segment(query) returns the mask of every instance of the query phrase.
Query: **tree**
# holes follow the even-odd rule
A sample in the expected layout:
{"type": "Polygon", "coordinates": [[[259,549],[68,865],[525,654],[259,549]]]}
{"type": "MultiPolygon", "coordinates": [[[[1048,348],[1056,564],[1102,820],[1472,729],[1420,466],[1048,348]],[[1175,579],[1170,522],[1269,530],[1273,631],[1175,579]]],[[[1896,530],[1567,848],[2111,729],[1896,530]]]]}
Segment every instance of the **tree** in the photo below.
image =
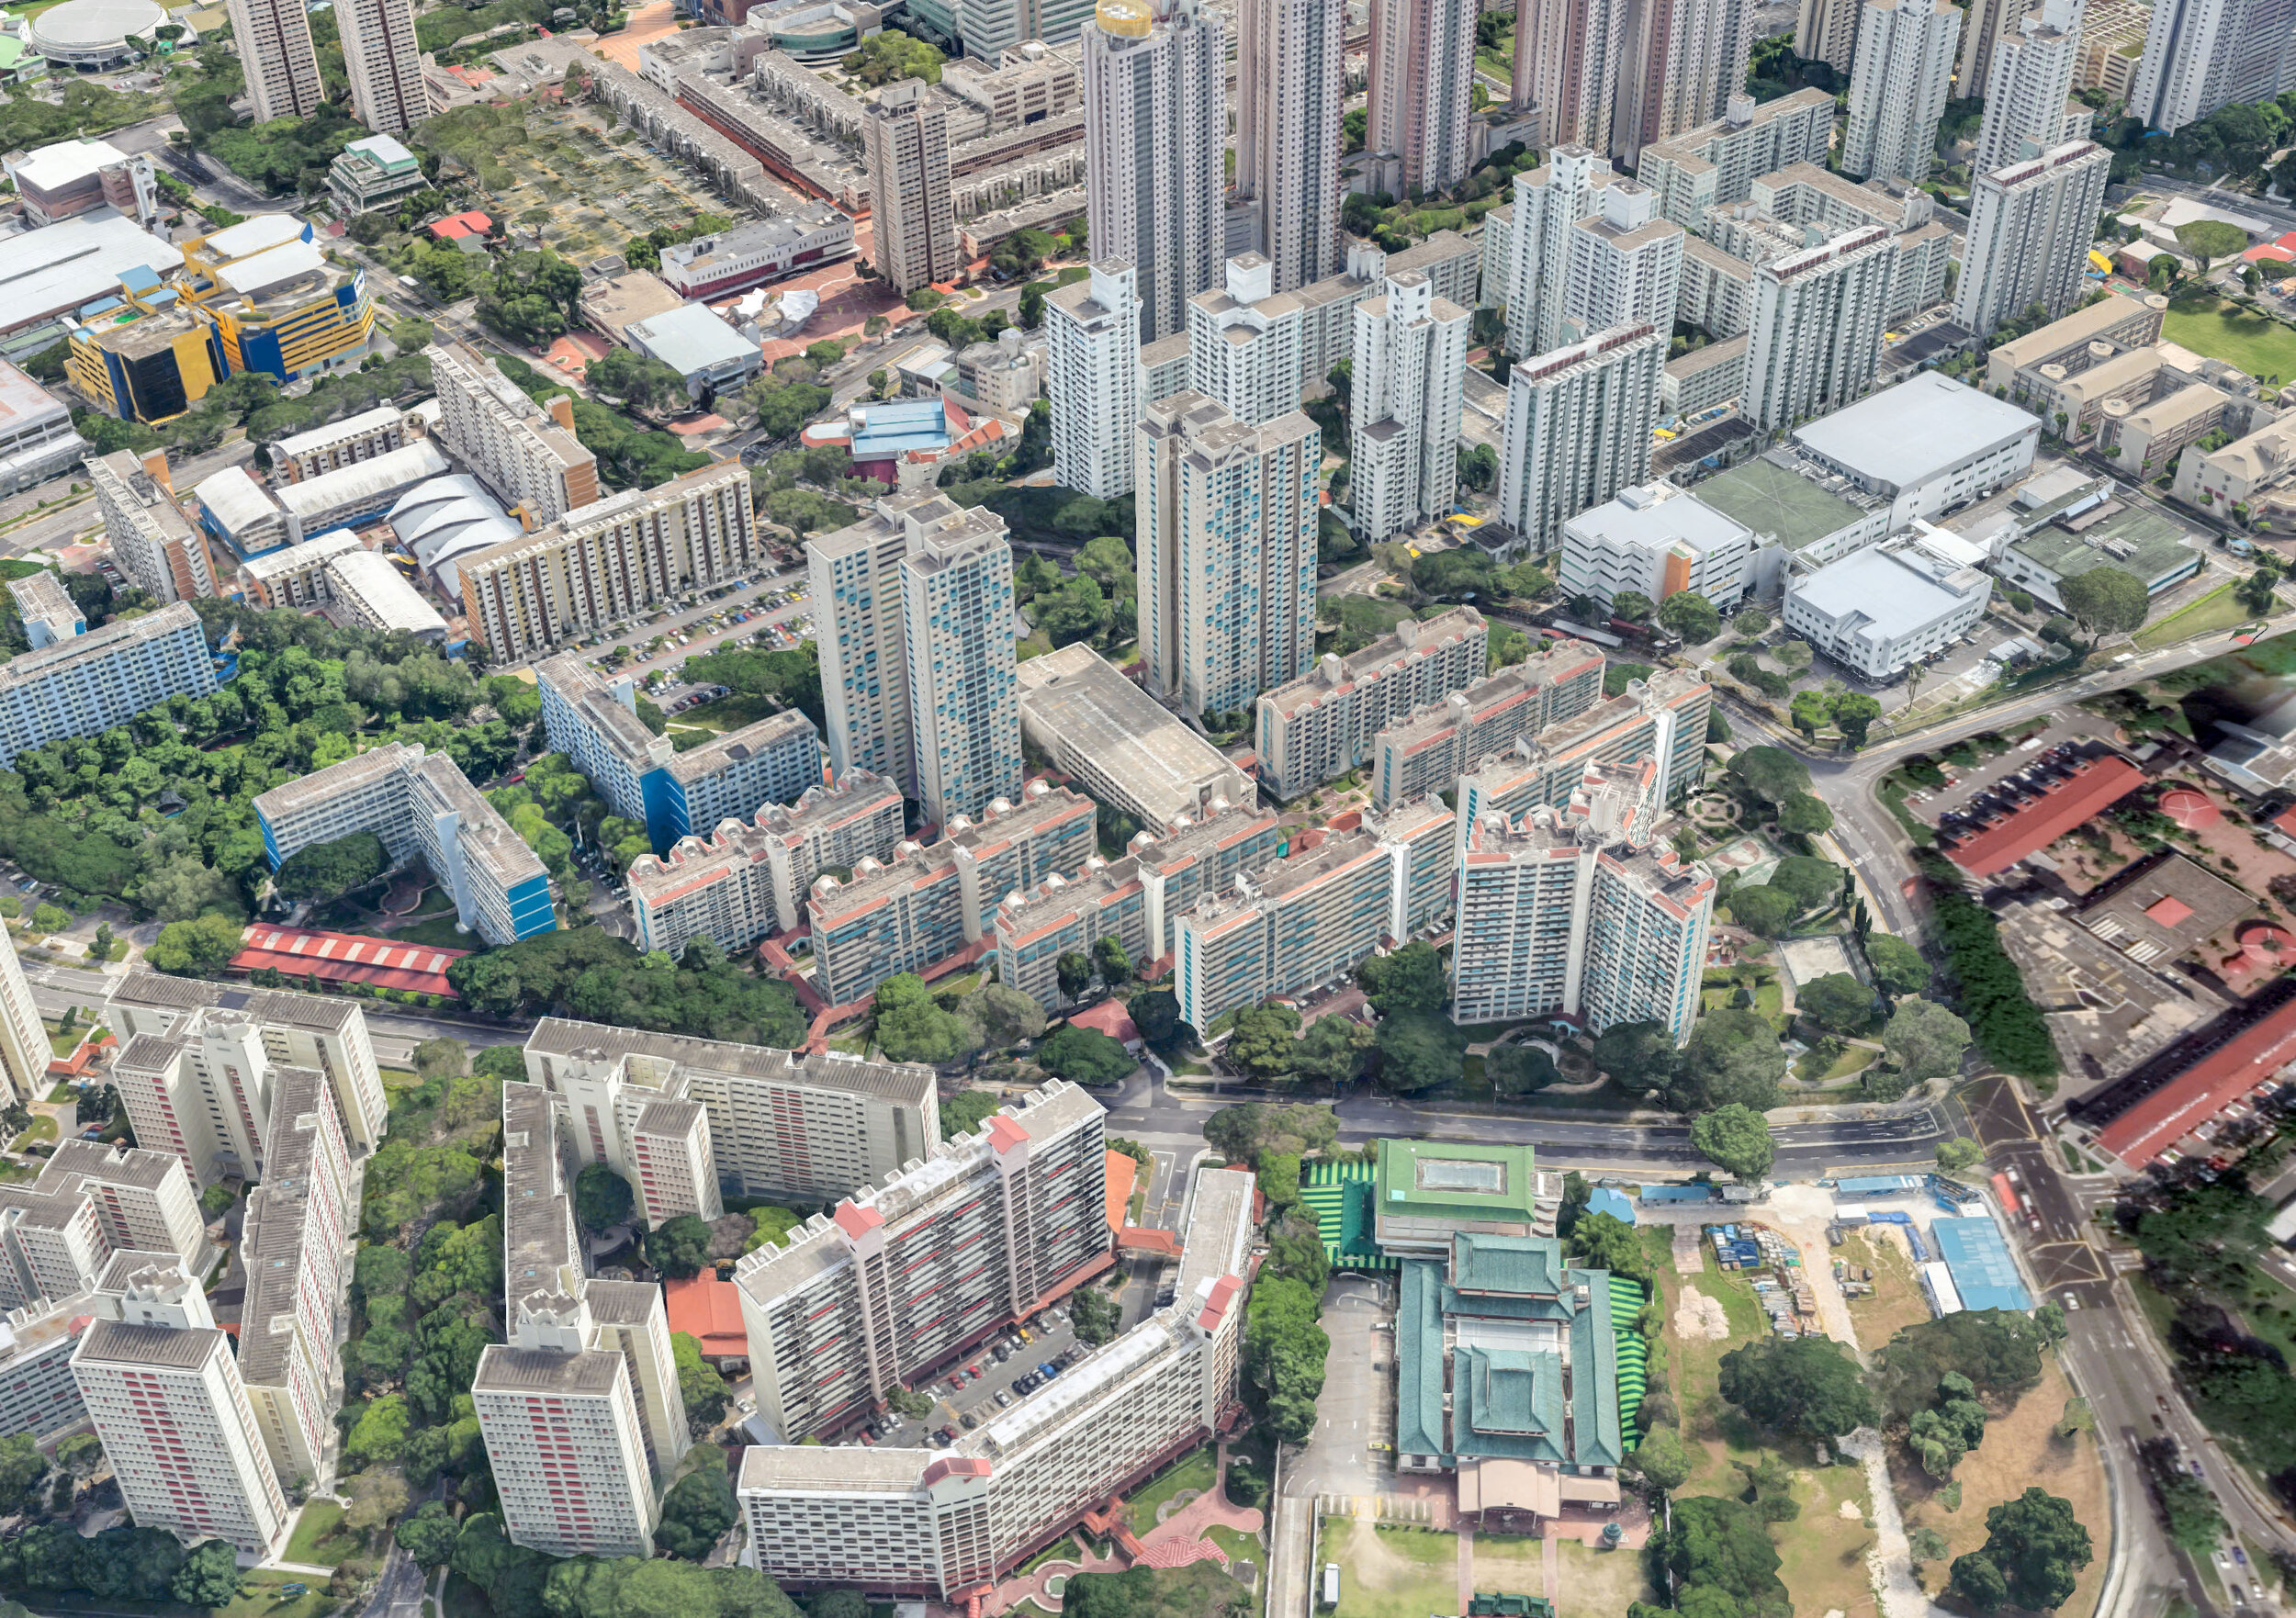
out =
{"type": "Polygon", "coordinates": [[[445,1501],[428,1500],[412,1513],[400,1519],[394,1531],[394,1541],[422,1567],[427,1569],[444,1565],[452,1556],[460,1530],[445,1501]]]}
{"type": "Polygon", "coordinates": [[[698,1275],[707,1260],[711,1242],[711,1228],[695,1215],[681,1213],[646,1234],[644,1248],[647,1263],[665,1278],[689,1278],[698,1275]]]}
{"type": "MultiPolygon", "coordinates": [[[[1075,557],[1077,571],[1097,580],[1110,596],[1131,592],[1136,588],[1137,564],[1130,547],[1121,537],[1105,534],[1089,539],[1075,557]]],[[[1097,500],[1091,502],[1096,509],[1085,514],[1097,520],[1101,515],[1097,500]]],[[[1059,526],[1066,514],[1065,507],[1054,525],[1059,526]]],[[[1084,504],[1081,500],[1071,504],[1084,504]]]]}
{"type": "Polygon", "coordinates": [[[1657,610],[1657,623],[1688,645],[1701,645],[1713,639],[1720,631],[1720,615],[1707,598],[1698,592],[1685,590],[1667,596],[1657,610]]]}
{"type": "Polygon", "coordinates": [[[1811,781],[1807,769],[1795,755],[1773,746],[1745,748],[1733,756],[1724,770],[1761,801],[1776,806],[1795,793],[1806,791],[1811,781]]]}
{"type": "Polygon", "coordinates": [[[1032,996],[1001,983],[985,983],[960,1001],[957,1014],[972,1025],[978,1047],[990,1050],[1005,1049],[1041,1035],[1046,1024],[1045,1013],[1032,996]]]}
{"type": "Polygon", "coordinates": [[[2042,1374],[2045,1334],[2032,1320],[2016,1311],[1965,1309],[1938,1320],[1920,1322],[1899,1331],[1878,1353],[1875,1375],[1875,1389],[1891,1412],[1905,1418],[1930,1404],[1944,1376],[1954,1372],[1967,1377],[1978,1395],[2007,1398],[2036,1384],[2042,1374]]]}
{"type": "Polygon", "coordinates": [[[1840,1034],[1855,1033],[1872,1019],[1874,996],[1870,988],[1850,973],[1830,973],[1814,980],[1796,990],[1796,1011],[1829,1032],[1840,1034]]]}
{"type": "Polygon", "coordinates": [[[1443,1006],[1448,993],[1442,959],[1429,943],[1415,939],[1389,953],[1369,957],[1357,970],[1357,983],[1382,1017],[1437,1012],[1443,1006]]]}
{"type": "Polygon", "coordinates": [[[1806,856],[1789,856],[1778,861],[1767,882],[1789,893],[1802,911],[1813,910],[1841,898],[1847,874],[1842,867],[1824,860],[1806,856]]]}
{"type": "Polygon", "coordinates": [[[2219,1551],[2226,1525],[2215,1498],[2205,1483],[2183,1471],[2167,1471],[2158,1480],[2161,1503],[2171,1540],[2197,1559],[2205,1559],[2219,1551]]]}
{"type": "Polygon", "coordinates": [[[2177,227],[2175,233],[2179,245],[2199,263],[2199,274],[2204,279],[2215,262],[2245,253],[2249,244],[2247,232],[2235,225],[2213,219],[2197,219],[2177,227]]]}
{"type": "Polygon", "coordinates": [[[1824,833],[1831,828],[1834,818],[1830,809],[1823,801],[1808,792],[1792,794],[1777,810],[1777,825],[1782,831],[1798,836],[1812,836],[1824,833]]]}
{"type": "Polygon", "coordinates": [[[1327,1080],[1335,1085],[1351,1082],[1360,1074],[1367,1053],[1374,1044],[1373,1029],[1347,1017],[1326,1015],[1309,1027],[1293,1050],[1294,1071],[1303,1077],[1327,1080]]]}
{"type": "Polygon", "coordinates": [[[1247,1396],[1265,1417],[1273,1434],[1283,1442],[1302,1443],[1313,1433],[1330,1338],[1316,1322],[1322,1287],[1286,1275],[1270,1278],[1264,1274],[1250,1292],[1244,1329],[1244,1368],[1247,1396]]]}
{"type": "Polygon", "coordinates": [[[1035,1061],[1047,1071],[1075,1083],[1090,1085],[1114,1084],[1131,1075],[1138,1063],[1119,1039],[1097,1030],[1064,1024],[1045,1038],[1035,1051],[1035,1061]]]}
{"type": "Polygon", "coordinates": [[[1077,1338],[1086,1343],[1097,1346],[1113,1339],[1120,1324],[1120,1310],[1116,1301],[1104,1290],[1097,1287],[1086,1287],[1073,1296],[1071,1313],[1077,1338]]]}
{"type": "Polygon", "coordinates": [[[1610,605],[1610,614],[1614,619],[1638,624],[1649,622],[1654,605],[1647,595],[1634,590],[1623,590],[1615,593],[1610,605]]]}
{"type": "Polygon", "coordinates": [[[1649,1260],[1637,1230],[1607,1213],[1583,1214],[1573,1225],[1570,1245],[1575,1262],[1586,1268],[1645,1279],[1649,1279],[1649,1260]]]}
{"type": "Polygon", "coordinates": [[[2150,600],[2143,581],[2122,568],[2102,565],[2058,581],[2058,593],[2068,615],[2090,635],[2092,647],[2107,634],[2133,632],[2144,622],[2150,600]]]}
{"type": "Polygon", "coordinates": [[[899,973],[879,985],[873,997],[875,1041],[889,1060],[939,1064],[954,1062],[975,1048],[975,1027],[959,1014],[943,1009],[916,973],[899,973]]]}
{"type": "Polygon", "coordinates": [[[1551,1055],[1540,1046],[1518,1042],[1494,1047],[1485,1058],[1485,1071],[1496,1096],[1503,1098],[1532,1094],[1559,1082],[1562,1076],[1551,1055]]]}
{"type": "Polygon", "coordinates": [[[1096,942],[1093,949],[1094,963],[1103,982],[1111,986],[1120,985],[1131,977],[1131,964],[1129,955],[1120,940],[1113,936],[1104,936],[1096,942]]]}
{"type": "Polygon", "coordinates": [[[145,963],[160,972],[188,976],[210,975],[219,971],[241,948],[244,928],[239,919],[221,914],[208,914],[193,920],[171,922],[162,927],[153,944],[145,950],[145,963]]]}
{"type": "Polygon", "coordinates": [[[1380,1082],[1384,1087],[1395,1093],[1416,1094],[1462,1076],[1464,1042],[1454,1026],[1440,1016],[1405,1015],[1386,1017],[1377,1031],[1376,1044],[1381,1055],[1380,1082]]]}
{"type": "Polygon", "coordinates": [[[1774,1148],[1767,1123],[1762,1115],[1735,1102],[1693,1118],[1691,1129],[1692,1144],[1703,1154],[1746,1184],[1755,1184],[1765,1176],[1774,1160],[1774,1148]]]}
{"type": "MultiPolygon", "coordinates": [[[[1650,1560],[1671,1578],[1676,1610],[1687,1618],[1763,1618],[1791,1611],[1785,1590],[1776,1572],[1781,1563],[1764,1520],[1752,1504],[1741,1500],[1712,1496],[1701,1496],[1671,1501],[1669,1526],[1650,1536],[1650,1560]]],[[[1627,1618],[1654,1618],[1669,1610],[1637,1603],[1628,1609],[1627,1618]]]]}
{"type": "Polygon", "coordinates": [[[682,1405],[692,1434],[698,1439],[706,1435],[722,1420],[731,1391],[720,1374],[703,1357],[699,1341],[687,1332],[672,1332],[671,1343],[682,1405]]]}
{"type": "Polygon", "coordinates": [[[1170,990],[1157,989],[1136,994],[1128,1004],[1128,1009],[1143,1039],[1150,1048],[1160,1052],[1170,1051],[1177,1044],[1182,1028],[1176,996],[1170,990]]]}
{"type": "Polygon", "coordinates": [[[174,1600],[185,1605],[210,1610],[229,1605],[240,1593],[241,1581],[234,1545],[221,1539],[207,1539],[195,1547],[170,1583],[169,1591],[174,1600]]]}
{"type": "Polygon", "coordinates": [[[1092,980],[1093,969],[1089,957],[1080,951],[1063,951],[1056,960],[1056,972],[1059,989],[1063,1001],[1074,1001],[1092,980]]]}
{"type": "Polygon", "coordinates": [[[1643,1092],[1663,1088],[1675,1077],[1680,1066],[1680,1053],[1664,1025],[1655,1021],[1615,1024],[1601,1033],[1594,1041],[1590,1055],[1594,1068],[1626,1089],[1643,1092]]]}
{"type": "Polygon", "coordinates": [[[1665,1492],[1680,1488],[1689,1478],[1693,1469],[1688,1450],[1675,1427],[1670,1426],[1652,1426],[1625,1460],[1623,1470],[1640,1478],[1653,1491],[1665,1492]]]}
{"type": "Polygon", "coordinates": [[[1830,721],[1832,711],[1832,697],[1823,691],[1804,689],[1795,692],[1791,700],[1789,713],[1792,723],[1806,736],[1814,737],[1817,732],[1830,721]]]}
{"type": "Polygon", "coordinates": [[[1971,1037],[1967,1023],[1946,1008],[1919,997],[1909,997],[1900,1003],[1883,1029],[1881,1039],[1886,1054],[1909,1084],[1919,1084],[1959,1073],[1971,1037]]]}
{"type": "Polygon", "coordinates": [[[410,1418],[403,1395],[392,1394],[370,1401],[362,1409],[344,1441],[344,1460],[355,1466],[388,1465],[398,1461],[403,1450],[410,1418]]]}
{"type": "Polygon", "coordinates": [[[577,1175],[574,1187],[574,1205],[577,1222],[584,1231],[595,1236],[631,1219],[636,1203],[630,1184],[603,1161],[586,1165],[577,1175]]]}
{"type": "Polygon", "coordinates": [[[705,1558],[738,1517],[736,1500],[726,1476],[724,1452],[714,1445],[703,1445],[691,1452],[693,1467],[663,1496],[659,1519],[654,1537],[657,1547],[671,1557],[698,1562],[705,1558]]]}
{"type": "Polygon", "coordinates": [[[1852,747],[1861,747],[1866,745],[1870,725],[1883,713],[1878,700],[1864,692],[1851,691],[1839,694],[1832,700],[1832,720],[1852,747]]]}
{"type": "Polygon", "coordinates": [[[1878,1411],[1857,1365],[1843,1345],[1829,1338],[1810,1336],[1791,1339],[1765,1337],[1734,1350],[1720,1360],[1718,1389],[1723,1397],[1765,1428],[1822,1439],[1837,1438],[1878,1421],[1878,1411]]]}
{"type": "Polygon", "coordinates": [[[1002,1105],[996,1094],[985,1090],[965,1090],[942,1103],[940,1110],[941,1135],[944,1140],[973,1132],[1002,1105]]]}
{"type": "Polygon", "coordinates": [[[2032,1611],[2054,1610],[2072,1596],[2078,1575],[2093,1558],[2090,1538],[2070,1501],[2029,1486],[2021,1496],[1996,1506],[1986,1515],[1987,1538],[1982,1548],[1954,1560],[1951,1582],[1955,1592],[1985,1611],[2012,1605],[2032,1611]]]}
{"type": "Polygon", "coordinates": [[[1866,958],[1878,987],[1894,997],[1918,994],[1928,987],[1931,974],[1930,966],[1916,946],[1894,934],[1870,933],[1863,941],[1866,958]]]}
{"type": "Polygon", "coordinates": [[[1941,1534],[1933,1528],[1922,1527],[1912,1530],[1908,1535],[1911,1560],[1917,1565],[1942,1560],[1951,1555],[1950,1547],[1941,1534]]]}
{"type": "Polygon", "coordinates": [[[1940,1169],[1949,1174],[1958,1173],[1975,1166],[1984,1159],[1984,1150],[1978,1142],[1965,1139],[1956,1138],[1939,1141],[1934,1155],[1940,1169]]]}
{"type": "Polygon", "coordinates": [[[1773,938],[1783,934],[1798,916],[1801,908],[1790,893],[1773,884],[1742,884],[1733,890],[1728,902],[1732,920],[1759,937],[1773,938]]]}

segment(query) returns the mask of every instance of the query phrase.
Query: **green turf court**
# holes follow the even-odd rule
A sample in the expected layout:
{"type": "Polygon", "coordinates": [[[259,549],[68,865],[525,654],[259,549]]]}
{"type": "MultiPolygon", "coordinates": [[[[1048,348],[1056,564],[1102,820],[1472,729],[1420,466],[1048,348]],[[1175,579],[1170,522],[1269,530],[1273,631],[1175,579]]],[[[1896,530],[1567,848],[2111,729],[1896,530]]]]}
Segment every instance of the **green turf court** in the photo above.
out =
{"type": "Polygon", "coordinates": [[[1379,1252],[1375,1240],[1374,1199],[1375,1166],[1371,1163],[1318,1160],[1309,1164],[1301,1187],[1301,1202],[1315,1215],[1329,1264],[1335,1270],[1378,1271],[1397,1269],[1399,1261],[1379,1252]]]}

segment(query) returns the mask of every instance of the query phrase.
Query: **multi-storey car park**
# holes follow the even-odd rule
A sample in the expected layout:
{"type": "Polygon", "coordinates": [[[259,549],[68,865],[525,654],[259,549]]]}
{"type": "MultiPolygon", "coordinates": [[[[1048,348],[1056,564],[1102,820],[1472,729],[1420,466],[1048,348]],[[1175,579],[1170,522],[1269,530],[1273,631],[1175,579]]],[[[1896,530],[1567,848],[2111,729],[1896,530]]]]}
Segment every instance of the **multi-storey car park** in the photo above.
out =
{"type": "Polygon", "coordinates": [[[835,1433],[881,1408],[892,1390],[916,1381],[1106,1269],[1113,1261],[1107,1219],[1104,1111],[1096,1100],[1075,1086],[1056,1080],[994,1116],[976,1131],[933,1146],[881,1183],[865,1186],[793,1232],[783,1247],[749,1253],[736,1267],[760,1419],[788,1443],[835,1433]]]}
{"type": "MultiPolygon", "coordinates": [[[[873,1592],[913,1594],[951,1602],[985,1589],[1089,1511],[1222,1428],[1234,1413],[1252,1236],[1253,1176],[1243,1171],[1204,1168],[1196,1175],[1174,1287],[1175,1302],[944,1450],[834,1448],[786,1444],[751,1447],[745,1455],[737,1492],[761,1570],[785,1585],[859,1585],[873,1592]]],[[[1031,1115],[1057,1103],[1053,1097],[991,1120],[997,1152],[1023,1151],[1031,1115]]],[[[849,1241],[880,1263],[893,1252],[892,1226],[865,1224],[849,1241]]]]}
{"type": "Polygon", "coordinates": [[[636,1182],[636,1133],[645,1133],[647,1115],[667,1101],[697,1104],[707,1115],[703,1139],[716,1178],[712,1188],[736,1197],[772,1197],[798,1203],[823,1204],[861,1185],[886,1178],[929,1152],[940,1135],[935,1076],[928,1066],[867,1061],[837,1052],[805,1053],[545,1017],[523,1046],[528,1079],[547,1089],[568,1118],[578,1159],[583,1165],[601,1161],[636,1182]]]}

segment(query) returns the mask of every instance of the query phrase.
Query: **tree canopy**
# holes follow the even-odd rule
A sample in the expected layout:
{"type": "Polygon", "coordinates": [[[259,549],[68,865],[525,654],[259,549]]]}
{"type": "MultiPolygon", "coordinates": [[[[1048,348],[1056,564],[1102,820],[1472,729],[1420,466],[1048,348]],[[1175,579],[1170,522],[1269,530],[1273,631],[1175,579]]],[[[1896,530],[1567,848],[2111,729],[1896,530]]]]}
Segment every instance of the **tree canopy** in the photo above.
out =
{"type": "Polygon", "coordinates": [[[1357,982],[1381,1016],[1431,1013],[1441,1010],[1448,993],[1442,959],[1430,944],[1417,938],[1389,953],[1369,957],[1357,970],[1357,982]]]}
{"type": "Polygon", "coordinates": [[[2068,615],[2096,641],[2105,635],[2133,631],[2144,624],[2149,608],[2149,595],[2143,580],[2122,568],[2100,565],[2058,581],[2057,591],[2068,615]]]}
{"type": "Polygon", "coordinates": [[[576,1176],[573,1193],[577,1224],[593,1236],[631,1219],[636,1205],[634,1192],[626,1180],[602,1161],[585,1165],[576,1176]]]}
{"type": "Polygon", "coordinates": [[[1932,973],[1929,963],[1915,945],[1893,934],[1873,932],[1864,938],[1864,950],[1877,985],[1886,994],[1896,996],[1919,994],[1928,987],[1932,973]]]}
{"type": "Polygon", "coordinates": [[[1761,1114],[1734,1102],[1694,1118],[1690,1128],[1693,1144],[1702,1153],[1746,1185],[1759,1183],[1767,1174],[1775,1156],[1769,1126],[1761,1114]]]}
{"type": "Polygon", "coordinates": [[[1462,1076],[1465,1039],[1448,1019],[1437,1015],[1401,1015],[1386,1017],[1377,1029],[1376,1045],[1380,1056],[1379,1082],[1390,1091],[1414,1095],[1462,1076]]]}
{"type": "Polygon", "coordinates": [[[275,874],[274,885],[280,896],[292,900],[331,901],[370,883],[389,868],[389,857],[378,836],[363,830],[329,842],[310,845],[286,860],[275,874]]]}
{"type": "Polygon", "coordinates": [[[974,1025],[955,1012],[944,1009],[917,974],[905,972],[884,980],[874,994],[874,1039],[889,1060],[939,1064],[951,1062],[978,1048],[981,1037],[974,1025]]]}
{"type": "Polygon", "coordinates": [[[1986,1515],[1987,1537],[1982,1548],[1954,1559],[1951,1575],[1953,1591],[1985,1612],[2012,1605],[2031,1611],[2054,1611],[2072,1596],[2079,1574],[2094,1557],[2089,1534],[2078,1520],[2071,1501],[2029,1486],[2019,1498],[1994,1506],[1986,1515]]]}
{"type": "Polygon", "coordinates": [[[1827,1439],[1841,1436],[1878,1420],[1878,1410],[1858,1365],[1843,1344],[1826,1337],[1809,1336],[1789,1339],[1772,1336],[1744,1345],[1721,1357],[1718,1388],[1723,1398],[1743,1410],[1751,1420],[1774,1431],[1827,1439]]]}
{"type": "Polygon", "coordinates": [[[1064,1024],[1045,1038],[1035,1051],[1035,1060],[1049,1072],[1079,1084],[1097,1085],[1117,1084],[1132,1073],[1138,1063],[1120,1041],[1102,1031],[1064,1024]]]}

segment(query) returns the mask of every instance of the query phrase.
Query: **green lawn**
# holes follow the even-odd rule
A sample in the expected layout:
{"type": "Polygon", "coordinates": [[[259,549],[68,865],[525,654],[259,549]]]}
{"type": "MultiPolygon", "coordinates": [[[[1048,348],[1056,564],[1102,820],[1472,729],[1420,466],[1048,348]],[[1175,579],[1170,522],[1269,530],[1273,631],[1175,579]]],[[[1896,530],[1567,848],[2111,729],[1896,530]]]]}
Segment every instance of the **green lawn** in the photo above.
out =
{"type": "Polygon", "coordinates": [[[2158,622],[2143,626],[2133,636],[2136,646],[2148,649],[2227,630],[2256,616],[2235,597],[2235,586],[2228,584],[2183,606],[2158,622]]]}
{"type": "Polygon", "coordinates": [[[79,1095],[78,1087],[69,1081],[57,1084],[45,1098],[50,1104],[58,1105],[68,1103],[76,1103],[79,1095]]]}
{"type": "Polygon", "coordinates": [[[388,931],[380,925],[366,926],[353,929],[361,935],[384,938],[395,943],[467,950],[484,948],[484,942],[474,934],[458,930],[455,915],[450,913],[388,931]]]}
{"type": "Polygon", "coordinates": [[[35,1117],[31,1126],[17,1138],[12,1149],[20,1152],[35,1142],[54,1142],[59,1137],[59,1129],[56,1120],[52,1116],[43,1114],[35,1117]]]}
{"type": "Polygon", "coordinates": [[[1794,1075],[1804,1082],[1832,1083],[1863,1071],[1878,1058],[1878,1052],[1858,1046],[1851,1046],[1821,1073],[1812,1072],[1818,1053],[1812,1051],[1796,1060],[1794,1075]]]}
{"type": "Polygon", "coordinates": [[[386,1088],[403,1087],[414,1087],[422,1082],[412,1070],[387,1067],[379,1069],[381,1081],[386,1088]]]}
{"type": "Polygon", "coordinates": [[[2166,316],[2164,337],[2202,354],[2229,361],[2259,376],[2296,377],[2296,328],[2271,319],[2253,316],[2213,297],[2176,298],[2166,316]]]}
{"type": "Polygon", "coordinates": [[[321,1545],[341,1526],[344,1513],[343,1507],[332,1500],[314,1499],[303,1507],[282,1559],[286,1561],[321,1566],[339,1559],[347,1552],[347,1547],[336,1546],[332,1553],[322,1550],[321,1545]]]}
{"type": "Polygon", "coordinates": [[[770,716],[779,711],[771,702],[761,696],[733,694],[700,704],[676,715],[669,721],[670,731],[673,733],[681,728],[695,729],[718,734],[737,730],[770,716]]]}
{"type": "Polygon", "coordinates": [[[1131,1498],[1132,1529],[1135,1534],[1143,1535],[1157,1523],[1157,1509],[1185,1490],[1202,1490],[1212,1487],[1216,1478],[1216,1451],[1208,1444],[1181,1458],[1145,1485],[1131,1498]]]}
{"type": "Polygon", "coordinates": [[[1324,1518],[1320,1560],[1337,1563],[1341,1570],[1341,1598],[1332,1618],[1421,1618],[1455,1610],[1458,1604],[1458,1543],[1455,1535],[1341,1518],[1324,1518]]]}

